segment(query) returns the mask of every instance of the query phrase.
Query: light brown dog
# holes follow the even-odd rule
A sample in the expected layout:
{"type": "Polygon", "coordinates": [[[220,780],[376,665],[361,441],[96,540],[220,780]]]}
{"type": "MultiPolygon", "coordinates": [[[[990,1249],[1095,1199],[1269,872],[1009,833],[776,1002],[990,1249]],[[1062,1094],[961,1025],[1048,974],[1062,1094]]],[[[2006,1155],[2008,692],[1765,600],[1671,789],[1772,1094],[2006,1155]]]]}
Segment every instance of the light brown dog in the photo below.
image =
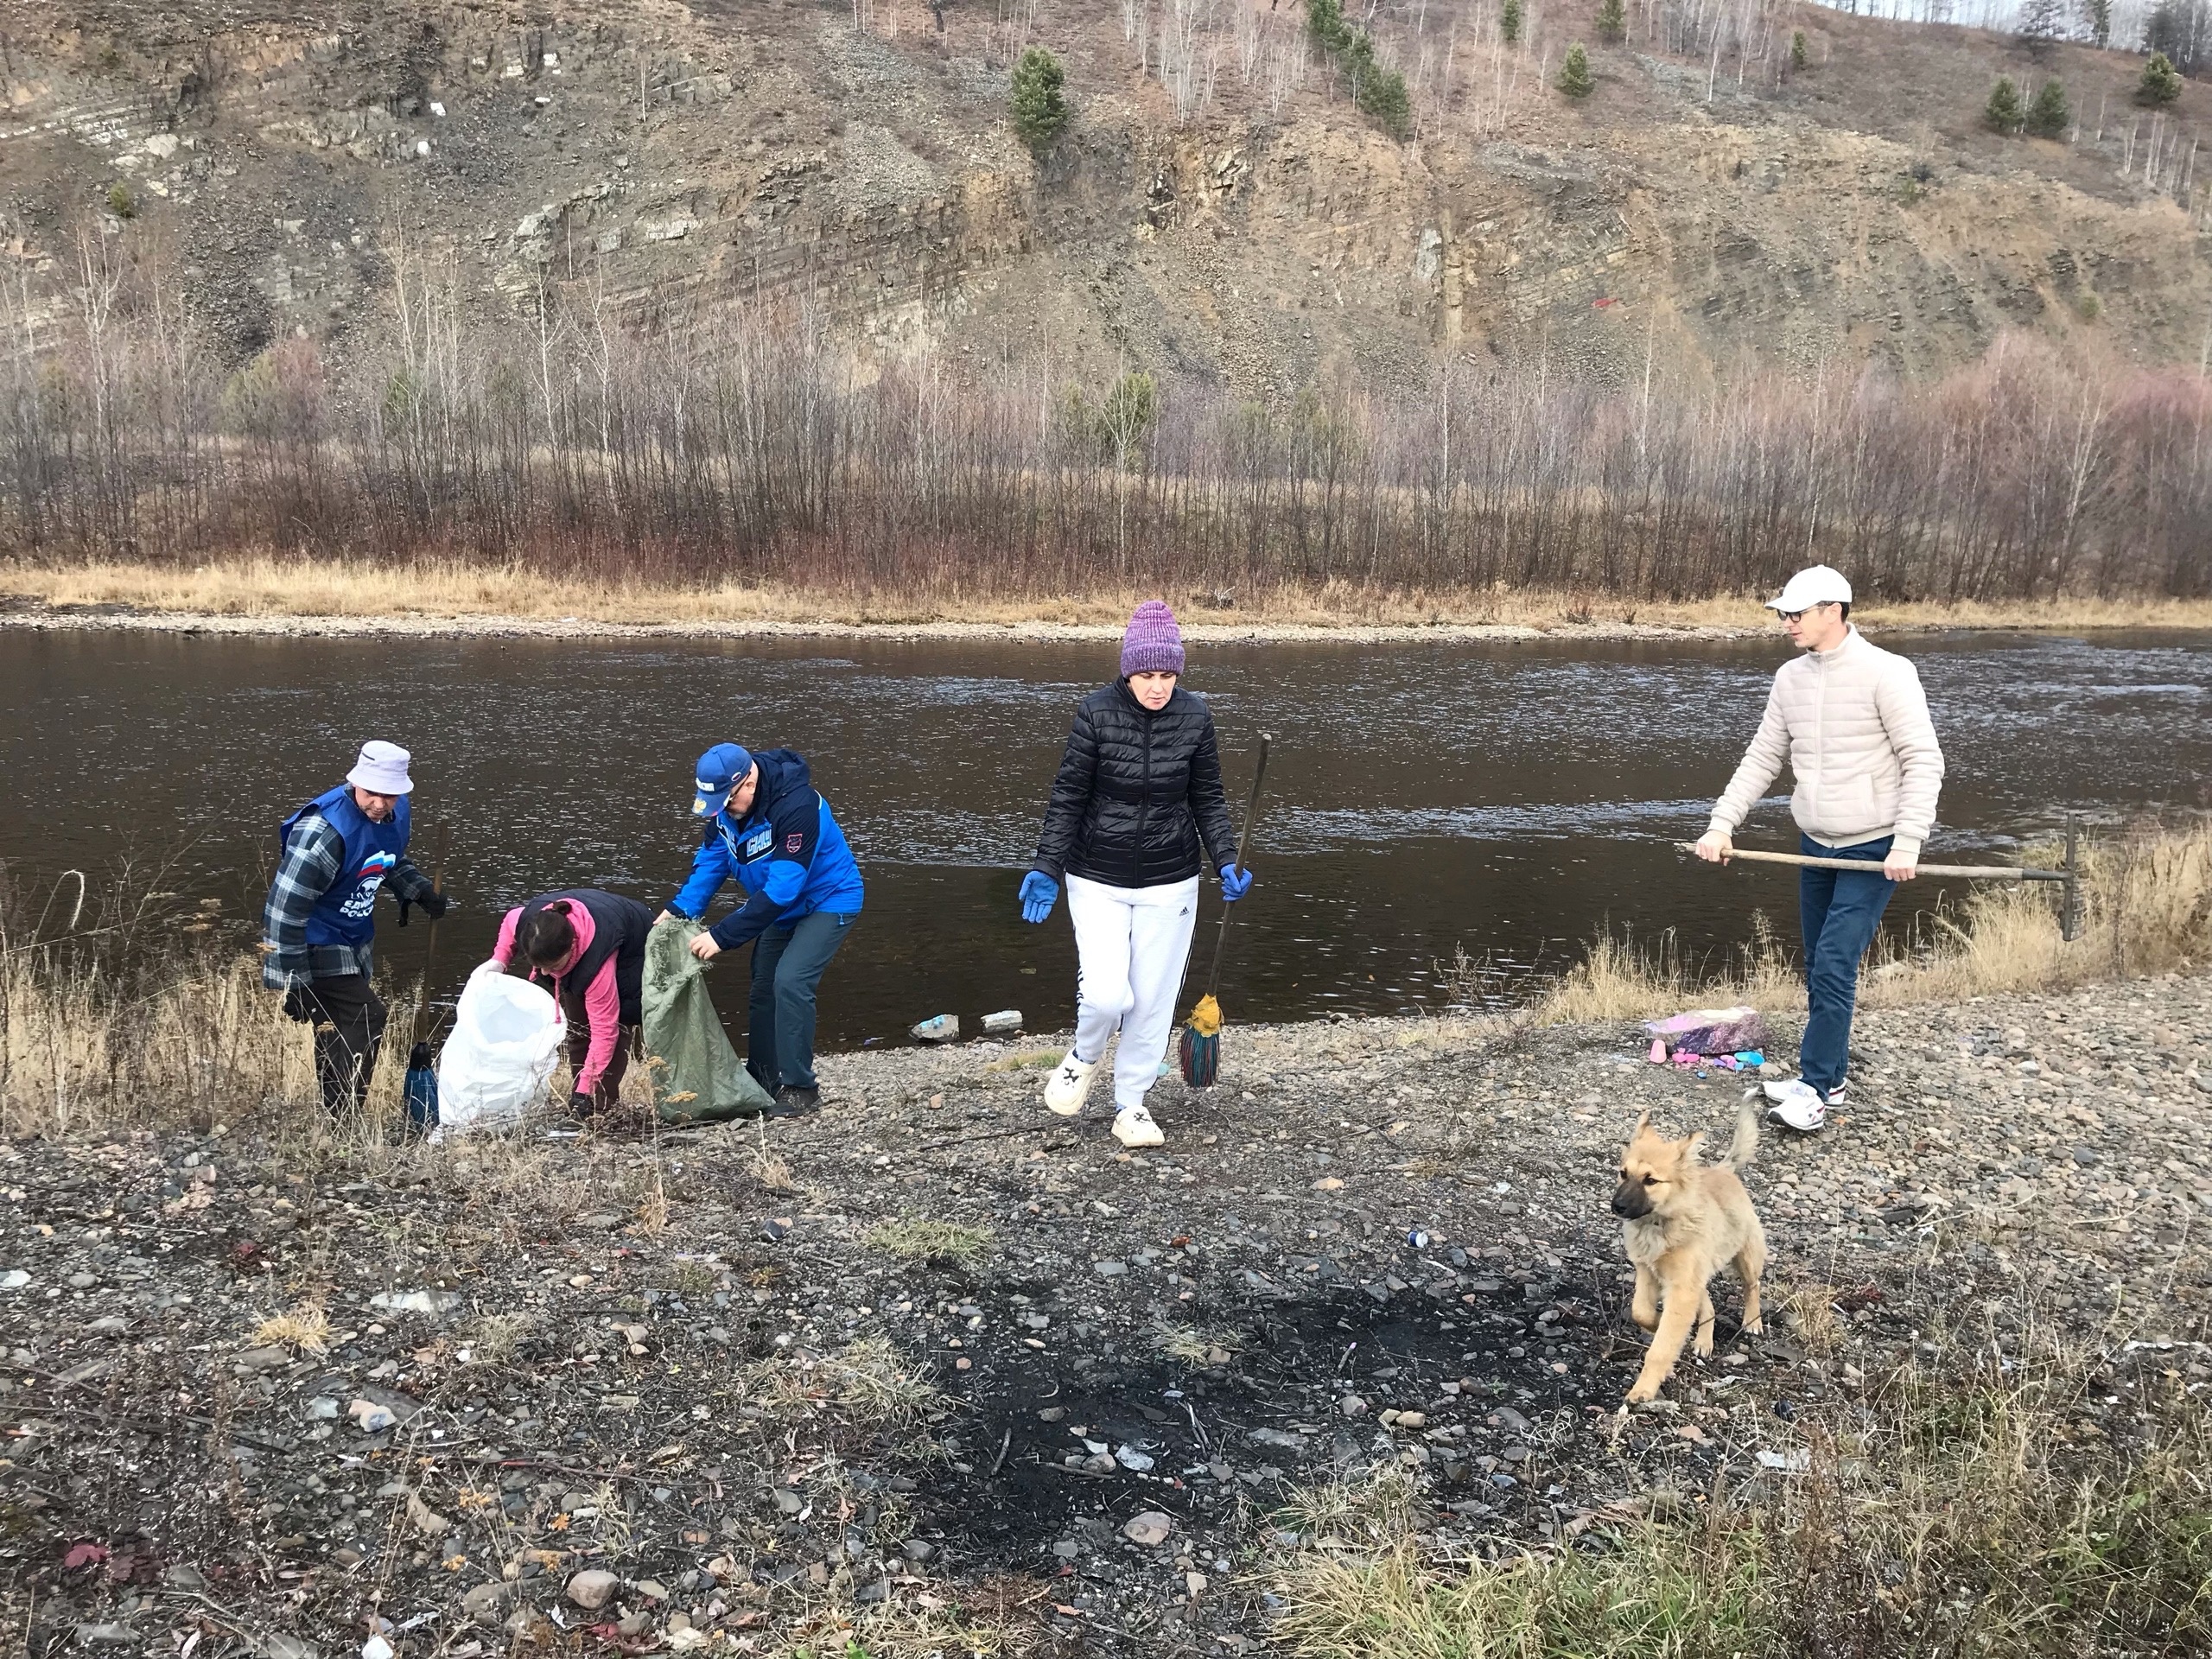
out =
{"type": "Polygon", "coordinates": [[[1652,1400],[1672,1372],[1694,1325],[1695,1351],[1701,1358],[1713,1351],[1715,1313],[1707,1285],[1722,1264],[1732,1262],[1745,1289],[1742,1329],[1756,1334],[1761,1328],[1759,1280],[1767,1259],[1763,1228],[1737,1172],[1751,1163],[1758,1136],[1758,1109],[1748,1096],[1740,1107],[1735,1136],[1723,1164],[1708,1167],[1697,1162],[1702,1133],[1673,1142],[1651,1128],[1649,1112],[1640,1117],[1622,1160],[1620,1185],[1611,1203],[1614,1213],[1624,1218],[1624,1249],[1637,1272],[1632,1314],[1639,1326],[1656,1332],[1627,1400],[1632,1403],[1652,1400]]]}

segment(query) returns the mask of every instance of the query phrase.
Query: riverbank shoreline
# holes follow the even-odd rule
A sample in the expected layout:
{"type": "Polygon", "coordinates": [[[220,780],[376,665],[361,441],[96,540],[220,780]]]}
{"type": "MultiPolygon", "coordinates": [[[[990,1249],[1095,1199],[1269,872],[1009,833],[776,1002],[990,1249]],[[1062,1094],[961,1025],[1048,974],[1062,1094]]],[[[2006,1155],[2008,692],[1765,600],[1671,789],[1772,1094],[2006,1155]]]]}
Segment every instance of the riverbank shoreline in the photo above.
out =
{"type": "MultiPolygon", "coordinates": [[[[1398,1561],[1408,1593],[1441,1596],[1483,1561],[1595,1570],[1638,1543],[1704,1573],[1760,1538],[1788,1545],[1804,1503],[1858,1535],[1891,1514],[2004,1515],[2012,1553],[2053,1551],[2087,1491],[2177,1528],[2204,1465],[2200,1441],[2171,1439],[2212,1377],[2212,1276],[2201,1241],[2212,980],[2173,975],[1869,1012],[1851,1103],[1820,1136],[1770,1135],[1748,1175],[1772,1243],[1765,1335],[1738,1331],[1738,1288],[1716,1283],[1721,1338],[1709,1360],[1687,1355],[1655,1405],[1619,1407],[1641,1357],[1609,1198],[1620,1144],[1645,1110],[1672,1134],[1731,1132],[1739,1080],[1647,1064],[1632,1025],[1365,1020],[1239,1028],[1216,1090],[1156,1089],[1167,1146],[1130,1154],[1109,1141],[1103,1103],[1076,1121],[1044,1113],[1036,1093],[1055,1050],[1035,1038],[825,1058],[823,1111],[772,1123],[388,1147],[273,1105],[211,1121],[0,1142],[0,1180],[20,1209],[0,1255],[0,1425],[11,1432],[0,1615],[50,1653],[89,1628],[121,1645],[212,1618],[288,1653],[370,1618],[491,1642],[555,1639],[585,1611],[625,1637],[711,1652],[1028,1653],[1109,1630],[1142,1653],[1370,1653],[1312,1635],[1339,1610],[1347,1568],[1398,1561]],[[1990,1343],[2002,1345],[2028,1457],[1917,1464],[1906,1454],[1988,1393],[1990,1343]],[[1385,1500],[1396,1530],[1354,1535],[1385,1500]]],[[[2188,1552],[2137,1525],[2068,1617],[2079,1652],[2177,1618],[2188,1552]]],[[[1930,1618],[1990,1554],[1955,1520],[1885,1553],[1915,1567],[1903,1611],[1930,1618]]],[[[1785,1591],[1751,1607],[1762,1630],[1844,1588],[1831,1556],[1783,1551],[1785,1591]]],[[[1974,1599],[1978,1618],[2010,1618],[2001,1583],[1974,1599]]]]}
{"type": "MultiPolygon", "coordinates": [[[[0,564],[0,627],[42,631],[124,631],[269,637],[638,639],[810,639],[1067,643],[1116,640],[1131,607],[1155,591],[1135,588],[1034,600],[957,593],[896,597],[741,585],[612,587],[567,582],[512,569],[475,570],[453,563],[391,568],[283,561],[248,561],[176,570],[128,564],[56,568],[0,564]]],[[[1339,586],[1269,594],[1245,603],[1232,595],[1169,594],[1190,640],[1210,644],[1427,644],[1543,640],[1732,640],[1774,634],[1771,615],[1751,595],[1669,602],[1540,591],[1402,595],[1339,586]]],[[[2085,600],[1995,604],[1867,604],[1854,614],[1870,630],[1904,632],[2054,632],[2132,629],[2212,630],[2212,601],[2085,600]]]]}

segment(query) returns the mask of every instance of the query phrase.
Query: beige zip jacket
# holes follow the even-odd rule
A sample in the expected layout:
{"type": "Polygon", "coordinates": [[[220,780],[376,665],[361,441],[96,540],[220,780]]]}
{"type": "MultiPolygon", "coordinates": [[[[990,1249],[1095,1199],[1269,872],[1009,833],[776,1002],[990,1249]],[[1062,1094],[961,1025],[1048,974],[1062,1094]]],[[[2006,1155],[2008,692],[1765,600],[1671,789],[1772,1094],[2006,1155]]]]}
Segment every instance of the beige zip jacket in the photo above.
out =
{"type": "Polygon", "coordinates": [[[1867,642],[1853,625],[1841,642],[1827,652],[1804,652],[1779,669],[1757,734],[1711,815],[1709,830],[1732,835],[1788,761],[1795,778],[1792,815],[1805,834],[1827,846],[1840,848],[1892,836],[1893,851],[1916,856],[1934,826],[1944,763],[1916,671],[1910,661],[1867,642]]]}

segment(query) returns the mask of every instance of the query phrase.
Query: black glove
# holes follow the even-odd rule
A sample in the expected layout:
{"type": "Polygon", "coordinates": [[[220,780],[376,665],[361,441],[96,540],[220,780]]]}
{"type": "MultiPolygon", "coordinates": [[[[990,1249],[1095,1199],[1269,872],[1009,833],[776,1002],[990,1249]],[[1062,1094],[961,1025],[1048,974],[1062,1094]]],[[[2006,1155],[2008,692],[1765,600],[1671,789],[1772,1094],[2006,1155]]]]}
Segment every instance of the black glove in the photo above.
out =
{"type": "Polygon", "coordinates": [[[434,890],[421,896],[416,901],[433,921],[441,918],[447,913],[449,907],[449,900],[442,892],[434,890]]]}
{"type": "Polygon", "coordinates": [[[594,1096],[581,1090],[572,1093],[569,1099],[569,1114],[572,1120],[582,1122],[592,1116],[597,1108],[594,1096]]]}
{"type": "Polygon", "coordinates": [[[296,981],[286,991],[283,1003],[283,1011],[288,1018],[296,1022],[311,1022],[320,1012],[320,1006],[308,985],[296,981]]]}

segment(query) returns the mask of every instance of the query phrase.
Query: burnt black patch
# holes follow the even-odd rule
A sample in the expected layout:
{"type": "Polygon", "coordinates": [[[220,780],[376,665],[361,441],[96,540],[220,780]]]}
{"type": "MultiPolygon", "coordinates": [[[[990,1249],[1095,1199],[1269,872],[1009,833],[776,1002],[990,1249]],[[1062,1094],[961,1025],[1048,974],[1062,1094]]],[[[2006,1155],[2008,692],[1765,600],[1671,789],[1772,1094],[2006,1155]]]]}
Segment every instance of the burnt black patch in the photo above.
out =
{"type": "Polygon", "coordinates": [[[969,1409],[950,1431],[954,1465],[929,1482],[922,1529],[971,1567],[1020,1571],[1054,1566],[1054,1544],[1080,1535],[1107,1541],[1131,1514],[1152,1509],[1171,1515],[1194,1541],[1229,1531],[1242,1507],[1277,1503],[1287,1484],[1325,1479],[1394,1460],[1417,1465],[1431,1494],[1473,1513],[1508,1513],[1542,1490],[1563,1409],[1578,1422],[1618,1403],[1630,1359],[1605,1363],[1620,1340],[1587,1292],[1505,1282],[1452,1298],[1346,1291],[1187,1312],[1193,1328],[1236,1332],[1235,1357],[1224,1365],[1160,1352],[1117,1353],[1077,1338],[1078,1322],[1032,1350],[1011,1332],[970,1349],[970,1370],[942,1379],[969,1409]],[[1418,1414],[1410,1428],[1383,1421],[1385,1411],[1418,1414]]]}

